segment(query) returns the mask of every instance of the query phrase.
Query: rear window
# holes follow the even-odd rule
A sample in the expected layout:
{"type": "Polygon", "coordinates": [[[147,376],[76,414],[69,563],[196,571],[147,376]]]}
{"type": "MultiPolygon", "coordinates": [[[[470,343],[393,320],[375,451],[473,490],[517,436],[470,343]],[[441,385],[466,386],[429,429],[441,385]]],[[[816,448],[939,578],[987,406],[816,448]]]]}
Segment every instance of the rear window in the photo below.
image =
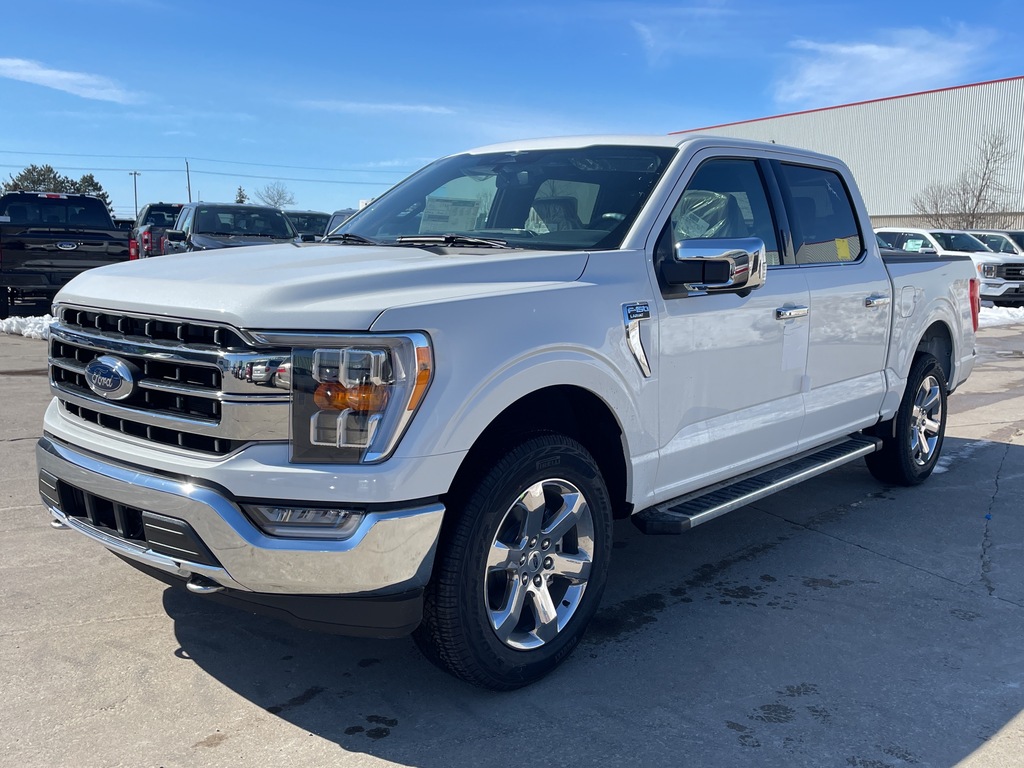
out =
{"type": "Polygon", "coordinates": [[[291,212],[286,212],[286,214],[300,234],[310,234],[318,236],[323,236],[331,215],[324,213],[319,213],[313,212],[309,213],[291,212]]]}
{"type": "Polygon", "coordinates": [[[0,202],[2,209],[0,215],[9,217],[11,224],[20,224],[35,227],[45,227],[49,226],[90,228],[111,230],[115,228],[106,206],[98,199],[82,197],[50,198],[31,195],[17,195],[7,197],[0,202]]]}
{"type": "Polygon", "coordinates": [[[159,227],[172,227],[183,205],[169,205],[154,205],[150,207],[143,220],[139,222],[139,226],[148,225],[153,225],[159,227]]]}

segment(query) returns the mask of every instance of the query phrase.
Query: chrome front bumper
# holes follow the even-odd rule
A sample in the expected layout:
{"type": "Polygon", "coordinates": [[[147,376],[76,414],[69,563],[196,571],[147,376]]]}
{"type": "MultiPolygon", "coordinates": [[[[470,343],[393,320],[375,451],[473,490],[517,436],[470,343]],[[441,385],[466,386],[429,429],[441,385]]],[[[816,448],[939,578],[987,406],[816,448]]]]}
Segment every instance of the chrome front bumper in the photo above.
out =
{"type": "Polygon", "coordinates": [[[429,579],[444,508],[439,502],[393,511],[368,513],[352,537],[344,541],[289,539],[266,536],[251,522],[232,499],[214,489],[92,457],[54,439],[43,436],[36,449],[42,499],[56,520],[95,540],[114,553],[141,564],[184,579],[199,575],[232,591],[278,595],[372,596],[396,594],[422,588],[429,579]],[[187,523],[219,565],[202,564],[155,551],[142,542],[115,536],[61,510],[60,494],[52,486],[60,484],[111,502],[187,523]]]}

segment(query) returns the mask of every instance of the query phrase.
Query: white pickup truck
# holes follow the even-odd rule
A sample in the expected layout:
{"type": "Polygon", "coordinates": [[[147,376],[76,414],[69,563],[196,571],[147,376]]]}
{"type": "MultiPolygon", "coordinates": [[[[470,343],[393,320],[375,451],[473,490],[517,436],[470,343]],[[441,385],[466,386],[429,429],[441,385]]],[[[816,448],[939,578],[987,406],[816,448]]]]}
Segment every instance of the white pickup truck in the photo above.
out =
{"type": "Polygon", "coordinates": [[[568,657],[596,613],[608,572],[614,518],[630,517],[645,533],[675,534],[861,456],[884,483],[916,484],[931,474],[943,444],[947,397],[973,370],[979,297],[975,270],[969,259],[881,258],[859,193],[846,166],[836,159],[785,147],[709,137],[601,136],[506,143],[444,158],[422,169],[354,216],[325,242],[234,249],[215,258],[186,254],[92,270],[75,279],[58,295],[49,348],[52,400],[37,451],[40,490],[55,522],[92,538],[136,567],[189,590],[309,626],[374,636],[413,635],[431,660],[470,683],[509,690],[536,680],[568,657]],[[273,387],[259,386],[244,375],[249,364],[286,359],[273,387]]]}

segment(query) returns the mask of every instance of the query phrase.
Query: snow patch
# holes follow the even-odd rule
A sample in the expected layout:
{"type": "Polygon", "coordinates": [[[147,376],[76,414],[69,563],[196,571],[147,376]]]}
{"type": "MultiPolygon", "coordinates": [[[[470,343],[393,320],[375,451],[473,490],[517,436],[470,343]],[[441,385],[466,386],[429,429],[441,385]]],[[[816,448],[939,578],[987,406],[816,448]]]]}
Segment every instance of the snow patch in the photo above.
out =
{"type": "Polygon", "coordinates": [[[7,334],[22,336],[35,339],[47,339],[49,335],[49,326],[53,319],[50,314],[39,317],[11,317],[0,321],[0,331],[7,334]]]}
{"type": "Polygon", "coordinates": [[[993,443],[991,441],[983,439],[965,443],[957,450],[953,452],[944,451],[933,470],[936,474],[947,472],[954,463],[962,462],[970,457],[978,450],[993,443]]]}
{"type": "Polygon", "coordinates": [[[1024,307],[986,307],[982,306],[979,317],[979,327],[983,328],[990,327],[1005,326],[1019,324],[1024,324],[1024,307]]]}

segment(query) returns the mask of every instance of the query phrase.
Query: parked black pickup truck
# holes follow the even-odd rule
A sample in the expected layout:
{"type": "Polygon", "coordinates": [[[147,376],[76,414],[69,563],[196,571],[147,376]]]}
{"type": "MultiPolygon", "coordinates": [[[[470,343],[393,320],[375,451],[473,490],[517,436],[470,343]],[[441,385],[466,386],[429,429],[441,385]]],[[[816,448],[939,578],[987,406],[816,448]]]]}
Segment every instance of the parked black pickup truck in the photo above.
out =
{"type": "Polygon", "coordinates": [[[81,272],[90,268],[129,260],[129,232],[116,227],[105,204],[96,196],[77,194],[25,192],[12,192],[0,196],[0,318],[7,317],[16,301],[27,299],[49,302],[61,287],[81,272]]]}

